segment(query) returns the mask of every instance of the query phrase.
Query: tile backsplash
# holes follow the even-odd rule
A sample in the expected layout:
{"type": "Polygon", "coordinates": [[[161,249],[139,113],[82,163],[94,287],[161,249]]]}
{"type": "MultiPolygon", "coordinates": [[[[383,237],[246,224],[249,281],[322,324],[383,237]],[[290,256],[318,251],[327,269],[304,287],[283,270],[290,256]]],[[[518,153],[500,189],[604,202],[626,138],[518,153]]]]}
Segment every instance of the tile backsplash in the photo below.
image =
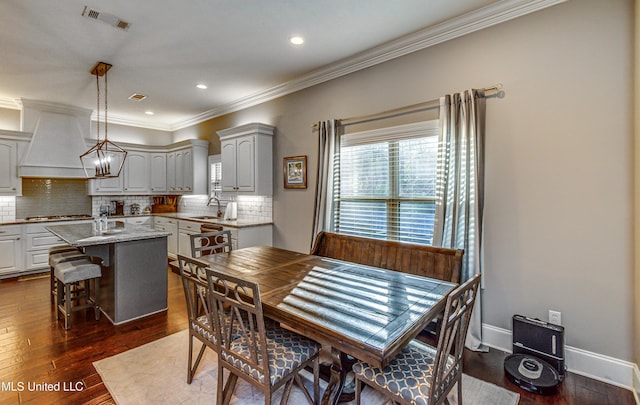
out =
{"type": "MultiPolygon", "coordinates": [[[[267,221],[272,221],[272,196],[235,196],[238,210],[237,215],[239,219],[267,221]]],[[[208,197],[204,195],[197,196],[183,196],[179,201],[178,211],[199,215],[210,215],[215,216],[218,207],[215,201],[207,207],[208,197]]],[[[228,202],[232,201],[232,197],[223,194],[220,199],[221,201],[220,207],[223,214],[228,202]]]]}
{"type": "Polygon", "coordinates": [[[145,209],[148,207],[150,211],[153,200],[151,196],[124,196],[120,195],[118,196],[94,196],[92,204],[91,215],[96,216],[100,215],[100,208],[103,204],[109,206],[112,201],[123,201],[124,205],[123,213],[127,215],[131,214],[131,205],[135,203],[139,204],[140,208],[140,214],[145,214],[145,209]]]}
{"type": "Polygon", "coordinates": [[[15,221],[16,217],[16,197],[12,196],[0,196],[0,222],[11,222],[15,221]]]}
{"type": "Polygon", "coordinates": [[[35,178],[22,178],[22,196],[15,197],[16,202],[15,207],[15,217],[19,219],[34,216],[62,215],[90,214],[92,208],[91,201],[91,197],[87,195],[87,179],[57,179],[35,178]]]}

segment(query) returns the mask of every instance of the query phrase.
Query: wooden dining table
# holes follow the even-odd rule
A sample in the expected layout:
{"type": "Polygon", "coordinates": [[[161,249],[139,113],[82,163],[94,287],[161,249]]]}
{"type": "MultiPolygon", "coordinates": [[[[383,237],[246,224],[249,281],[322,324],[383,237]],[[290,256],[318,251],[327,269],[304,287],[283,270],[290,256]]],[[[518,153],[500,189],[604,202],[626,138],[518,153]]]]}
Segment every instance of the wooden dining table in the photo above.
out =
{"type": "Polygon", "coordinates": [[[277,321],[303,335],[322,343],[330,345],[332,349],[331,377],[322,399],[322,404],[335,404],[339,402],[344,385],[345,376],[351,369],[345,369],[346,358],[350,356],[380,367],[385,366],[412,339],[443,310],[447,295],[456,287],[454,283],[317,256],[271,247],[260,246],[234,250],[230,252],[203,256],[199,259],[207,263],[210,268],[258,283],[265,316],[277,321]]]}

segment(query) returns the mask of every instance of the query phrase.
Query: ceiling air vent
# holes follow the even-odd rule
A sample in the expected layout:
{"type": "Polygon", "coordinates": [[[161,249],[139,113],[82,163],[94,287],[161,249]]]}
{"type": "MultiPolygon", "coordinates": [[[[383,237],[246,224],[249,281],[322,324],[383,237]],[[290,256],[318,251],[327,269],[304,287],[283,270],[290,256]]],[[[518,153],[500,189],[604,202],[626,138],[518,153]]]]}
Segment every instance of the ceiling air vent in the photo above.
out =
{"type": "Polygon", "coordinates": [[[134,93],[127,98],[134,101],[141,101],[145,99],[146,99],[147,96],[141,94],[135,93],[134,93]]]}
{"type": "Polygon", "coordinates": [[[81,16],[94,20],[98,20],[108,24],[114,27],[124,30],[128,30],[131,24],[122,20],[116,16],[93,9],[85,6],[81,16]]]}

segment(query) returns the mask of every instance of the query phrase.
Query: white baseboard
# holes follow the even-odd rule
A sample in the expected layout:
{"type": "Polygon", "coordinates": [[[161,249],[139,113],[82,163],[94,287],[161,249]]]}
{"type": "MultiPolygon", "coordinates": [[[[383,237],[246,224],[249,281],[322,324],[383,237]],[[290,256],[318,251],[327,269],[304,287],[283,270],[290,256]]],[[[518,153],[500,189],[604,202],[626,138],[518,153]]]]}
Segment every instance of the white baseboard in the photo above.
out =
{"type": "Polygon", "coordinates": [[[632,391],[634,395],[636,403],[640,405],[640,370],[638,366],[638,364],[637,363],[634,367],[633,374],[633,387],[632,391]]]}
{"type": "MultiPolygon", "coordinates": [[[[600,381],[627,389],[631,390],[634,394],[636,398],[636,402],[640,404],[638,400],[640,388],[640,372],[637,364],[569,346],[565,346],[565,354],[567,369],[572,372],[600,381]]],[[[483,344],[496,349],[507,352],[511,352],[512,348],[512,335],[510,330],[500,328],[486,324],[482,324],[482,336],[483,344]]]]}

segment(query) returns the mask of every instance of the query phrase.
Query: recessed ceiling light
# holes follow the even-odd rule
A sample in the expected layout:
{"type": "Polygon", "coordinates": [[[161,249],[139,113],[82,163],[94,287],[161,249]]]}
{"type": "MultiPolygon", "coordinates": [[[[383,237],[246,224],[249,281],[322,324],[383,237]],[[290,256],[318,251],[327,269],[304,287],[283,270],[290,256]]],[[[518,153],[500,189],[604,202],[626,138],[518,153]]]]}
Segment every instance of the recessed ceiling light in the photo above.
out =
{"type": "Polygon", "coordinates": [[[300,45],[304,43],[304,38],[300,36],[296,35],[289,37],[290,44],[291,43],[295,45],[300,45]]]}
{"type": "Polygon", "coordinates": [[[196,87],[200,89],[204,89],[203,90],[208,88],[208,86],[204,84],[197,84],[196,87]]]}
{"type": "Polygon", "coordinates": [[[152,111],[145,111],[145,114],[150,115],[154,115],[154,112],[152,111]]]}

